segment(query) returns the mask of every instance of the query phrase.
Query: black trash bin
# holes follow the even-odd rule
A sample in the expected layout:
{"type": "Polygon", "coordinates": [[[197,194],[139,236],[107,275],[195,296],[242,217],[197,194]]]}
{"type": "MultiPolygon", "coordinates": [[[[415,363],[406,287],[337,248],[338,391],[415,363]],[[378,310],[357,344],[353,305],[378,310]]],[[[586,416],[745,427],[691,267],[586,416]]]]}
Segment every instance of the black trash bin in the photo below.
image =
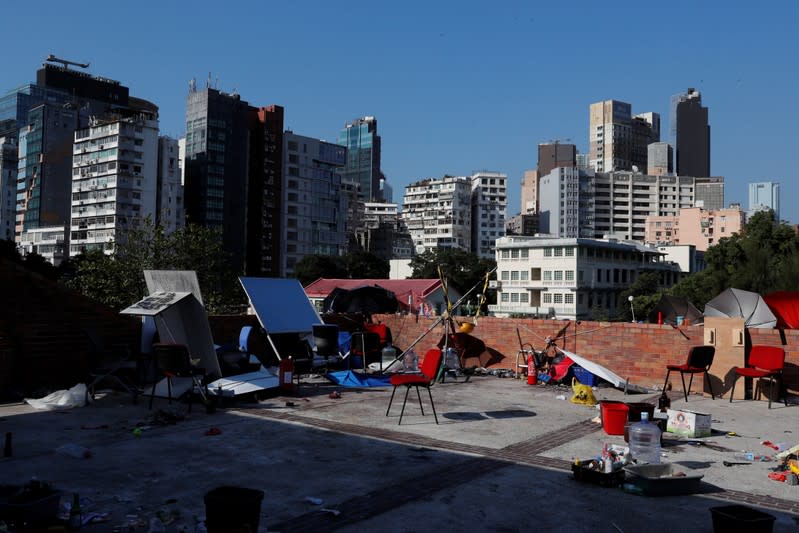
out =
{"type": "Polygon", "coordinates": [[[259,525],[261,504],[265,493],[261,490],[230,486],[221,486],[207,492],[204,497],[206,512],[206,526],[208,533],[228,533],[232,531],[246,531],[248,527],[250,533],[257,533],[259,525]]]}

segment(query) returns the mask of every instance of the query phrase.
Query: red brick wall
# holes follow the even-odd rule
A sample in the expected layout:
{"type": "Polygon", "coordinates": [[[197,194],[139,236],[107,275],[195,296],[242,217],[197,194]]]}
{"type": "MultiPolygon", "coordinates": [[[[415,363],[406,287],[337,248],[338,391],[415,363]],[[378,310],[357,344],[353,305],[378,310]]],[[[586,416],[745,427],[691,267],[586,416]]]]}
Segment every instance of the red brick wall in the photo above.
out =
{"type": "MultiPolygon", "coordinates": [[[[532,344],[535,349],[542,349],[545,345],[544,339],[548,336],[555,338],[563,328],[563,334],[557,343],[559,347],[576,353],[611,370],[632,383],[645,386],[662,386],[666,364],[684,364],[690,346],[704,344],[704,327],[693,325],[676,328],[667,325],[599,322],[585,321],[581,322],[533,319],[504,319],[482,316],[471,334],[485,342],[486,346],[499,352],[505,358],[493,367],[515,369],[516,355],[519,349],[518,330],[523,342],[532,344]]],[[[413,315],[380,315],[372,318],[382,321],[391,328],[396,346],[404,349],[431,327],[435,319],[418,318],[413,315]]],[[[786,355],[785,382],[792,389],[799,389],[799,330],[784,331],[786,355]]],[[[783,345],[780,331],[775,329],[765,330],[748,330],[752,344],[783,345]]],[[[443,326],[439,325],[419,343],[416,353],[422,353],[440,339],[444,332],[443,326]]]]}

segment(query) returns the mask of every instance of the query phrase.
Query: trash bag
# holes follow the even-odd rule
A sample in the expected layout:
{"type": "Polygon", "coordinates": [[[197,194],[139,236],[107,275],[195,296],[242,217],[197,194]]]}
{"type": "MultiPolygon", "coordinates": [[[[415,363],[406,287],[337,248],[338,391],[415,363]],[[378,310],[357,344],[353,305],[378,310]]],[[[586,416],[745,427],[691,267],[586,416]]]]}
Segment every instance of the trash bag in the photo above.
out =
{"type": "Polygon", "coordinates": [[[573,395],[570,400],[572,403],[586,405],[594,406],[597,402],[593,394],[592,388],[590,386],[582,384],[575,378],[573,378],[572,383],[573,395]]]}
{"type": "Polygon", "coordinates": [[[66,409],[76,407],[82,407],[86,405],[87,389],[86,384],[80,383],[67,390],[59,390],[39,399],[24,398],[24,401],[36,409],[45,410],[49,410],[66,409]]]}

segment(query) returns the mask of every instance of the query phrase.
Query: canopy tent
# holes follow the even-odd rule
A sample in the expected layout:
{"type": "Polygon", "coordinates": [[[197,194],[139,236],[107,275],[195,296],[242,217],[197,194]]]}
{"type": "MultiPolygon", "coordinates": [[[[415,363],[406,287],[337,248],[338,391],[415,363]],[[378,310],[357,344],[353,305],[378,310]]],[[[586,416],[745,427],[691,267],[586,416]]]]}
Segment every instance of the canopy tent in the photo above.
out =
{"type": "Polygon", "coordinates": [[[339,288],[334,289],[323,301],[323,311],[328,312],[351,313],[362,313],[368,315],[380,313],[395,313],[399,305],[395,293],[387,289],[374,285],[365,285],[350,290],[339,288]]]}
{"type": "Polygon", "coordinates": [[[799,291],[781,291],[774,292],[764,296],[764,300],[777,318],[777,327],[785,329],[799,329],[799,291]]]}
{"type": "Polygon", "coordinates": [[[692,324],[701,324],[703,321],[703,314],[686,298],[664,294],[648,316],[649,323],[658,323],[659,318],[666,324],[677,325],[677,317],[682,317],[691,321],[692,324]]]}
{"type": "Polygon", "coordinates": [[[755,328],[772,328],[776,326],[777,318],[761,296],[756,293],[733,288],[728,288],[706,304],[704,316],[709,317],[743,318],[746,327],[755,328]]]}

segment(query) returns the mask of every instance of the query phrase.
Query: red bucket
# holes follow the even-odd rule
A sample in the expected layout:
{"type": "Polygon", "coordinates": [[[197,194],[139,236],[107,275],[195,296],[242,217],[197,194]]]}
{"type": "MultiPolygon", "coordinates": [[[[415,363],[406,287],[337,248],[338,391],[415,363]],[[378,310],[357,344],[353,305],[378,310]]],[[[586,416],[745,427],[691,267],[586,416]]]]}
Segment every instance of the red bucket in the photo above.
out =
{"type": "Polygon", "coordinates": [[[624,431],[628,416],[629,407],[625,402],[605,401],[601,401],[601,415],[604,432],[609,435],[624,435],[624,431]]]}

